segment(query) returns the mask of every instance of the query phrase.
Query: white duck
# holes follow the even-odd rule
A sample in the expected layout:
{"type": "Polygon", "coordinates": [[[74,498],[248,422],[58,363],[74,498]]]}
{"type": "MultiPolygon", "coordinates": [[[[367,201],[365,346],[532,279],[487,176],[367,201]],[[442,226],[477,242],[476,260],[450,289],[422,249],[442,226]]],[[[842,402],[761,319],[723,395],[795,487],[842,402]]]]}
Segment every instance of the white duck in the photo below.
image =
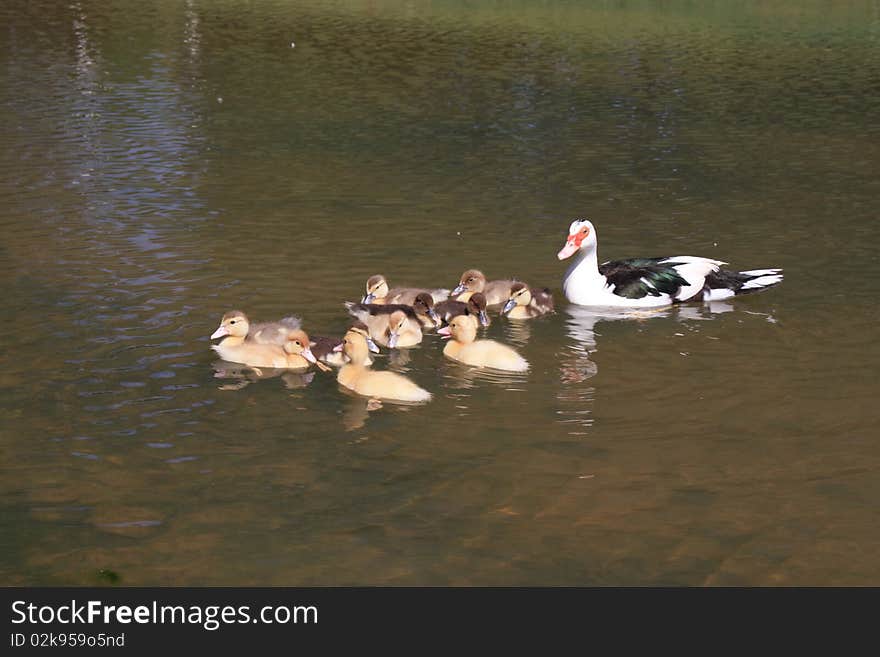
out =
{"type": "Polygon", "coordinates": [[[756,291],[778,284],[783,278],[782,269],[764,269],[738,272],[722,269],[723,261],[693,256],[679,256],[659,258],[640,258],[605,262],[600,265],[597,261],[597,236],[593,224],[587,220],[574,220],[571,225],[565,246],[558,252],[558,259],[563,260],[577,253],[577,258],[566,272],[563,284],[564,294],[571,303],[588,306],[644,308],[656,308],[689,301],[716,301],[737,295],[756,291]]]}

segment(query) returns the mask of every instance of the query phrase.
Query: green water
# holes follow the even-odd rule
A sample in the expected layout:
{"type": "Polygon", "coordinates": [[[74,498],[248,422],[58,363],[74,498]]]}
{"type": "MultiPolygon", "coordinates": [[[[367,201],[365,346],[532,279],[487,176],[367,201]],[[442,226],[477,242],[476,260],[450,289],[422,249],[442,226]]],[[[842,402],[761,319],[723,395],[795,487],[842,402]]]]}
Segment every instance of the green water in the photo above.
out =
{"type": "Polygon", "coordinates": [[[0,278],[5,292],[0,377],[0,584],[112,584],[138,585],[545,584],[819,585],[880,583],[880,460],[876,331],[880,288],[880,2],[307,2],[12,0],[0,6],[0,278]],[[528,375],[484,375],[444,360],[437,335],[411,351],[379,356],[376,368],[401,370],[435,395],[427,406],[369,408],[326,375],[269,377],[218,367],[208,339],[226,310],[239,307],[258,320],[296,312],[312,334],[339,334],[349,323],[341,302],[358,298],[368,275],[383,272],[393,283],[451,287],[470,266],[548,286],[556,293],[558,314],[525,324],[495,319],[487,334],[517,347],[533,366],[528,375]],[[710,307],[695,305],[623,321],[568,306],[560,291],[565,264],[555,259],[573,217],[594,220],[601,259],[686,253],[721,259],[740,269],[785,267],[786,280],[774,290],[710,307]]]}

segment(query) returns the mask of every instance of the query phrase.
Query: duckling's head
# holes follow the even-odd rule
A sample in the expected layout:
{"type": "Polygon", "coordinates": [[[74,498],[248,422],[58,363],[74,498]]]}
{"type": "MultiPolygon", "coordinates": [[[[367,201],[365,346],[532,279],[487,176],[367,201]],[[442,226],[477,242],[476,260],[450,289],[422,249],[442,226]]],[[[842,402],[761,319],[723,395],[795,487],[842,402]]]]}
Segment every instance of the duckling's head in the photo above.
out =
{"type": "Polygon", "coordinates": [[[367,304],[371,303],[376,299],[382,299],[386,297],[389,291],[388,283],[383,275],[379,274],[370,277],[366,283],[366,293],[360,302],[367,304]]]}
{"type": "Polygon", "coordinates": [[[335,352],[343,352],[348,358],[352,365],[364,365],[367,360],[369,350],[367,344],[367,340],[363,334],[358,331],[350,330],[345,335],[341,344],[337,345],[334,349],[335,352]]]}
{"type": "Polygon", "coordinates": [[[518,282],[511,285],[511,292],[509,298],[501,312],[503,314],[510,312],[516,305],[525,306],[532,302],[532,296],[530,288],[522,283],[518,282]]]}
{"type": "Polygon", "coordinates": [[[294,355],[300,355],[313,364],[318,361],[312,353],[310,347],[310,340],[308,335],[302,330],[296,330],[289,333],[283,347],[286,353],[294,355]]]}
{"type": "Polygon", "coordinates": [[[349,329],[349,332],[357,332],[365,338],[369,351],[376,353],[380,352],[379,348],[370,336],[368,327],[362,321],[355,321],[349,329]]]}
{"type": "Polygon", "coordinates": [[[395,348],[399,339],[401,332],[406,328],[408,317],[403,311],[397,310],[390,315],[388,328],[389,334],[388,344],[389,348],[395,348]]]}
{"type": "Polygon", "coordinates": [[[452,295],[454,297],[459,295],[466,291],[475,292],[483,292],[486,282],[486,277],[481,271],[473,269],[464,272],[461,277],[458,286],[453,290],[452,295]]]}
{"type": "Polygon", "coordinates": [[[478,318],[479,324],[484,327],[489,326],[490,322],[487,313],[487,301],[484,294],[479,292],[472,295],[467,302],[467,313],[478,318]]]}
{"type": "Polygon", "coordinates": [[[249,323],[245,314],[240,311],[235,310],[225,313],[221,320],[220,326],[215,330],[210,339],[214,339],[229,336],[238,337],[243,338],[247,336],[249,329],[249,323]]]}
{"type": "Polygon", "coordinates": [[[434,298],[428,293],[419,293],[415,298],[412,307],[415,313],[422,316],[428,316],[434,324],[435,326],[439,326],[442,322],[434,310],[434,298]]]}
{"type": "Polygon", "coordinates": [[[477,330],[477,319],[470,315],[460,315],[453,318],[449,325],[439,330],[438,333],[445,339],[451,338],[460,343],[469,343],[475,341],[477,330]]]}

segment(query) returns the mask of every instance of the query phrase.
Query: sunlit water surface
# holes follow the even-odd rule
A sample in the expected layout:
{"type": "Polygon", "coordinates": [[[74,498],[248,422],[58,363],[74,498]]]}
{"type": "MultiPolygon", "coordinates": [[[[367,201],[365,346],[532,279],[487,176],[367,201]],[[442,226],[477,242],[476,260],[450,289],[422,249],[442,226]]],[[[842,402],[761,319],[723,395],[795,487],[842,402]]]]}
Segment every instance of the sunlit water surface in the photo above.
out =
{"type": "Polygon", "coordinates": [[[880,448],[877,431],[880,162],[880,7],[877,2],[652,2],[307,2],[12,0],[0,6],[0,272],[5,293],[0,361],[0,582],[7,584],[710,584],[880,584],[880,448]],[[484,374],[443,359],[439,337],[430,334],[418,349],[380,356],[376,367],[402,370],[435,395],[427,406],[372,405],[342,392],[331,375],[269,373],[217,364],[208,338],[226,309],[241,308],[258,320],[299,313],[312,334],[338,334],[348,324],[342,301],[360,296],[366,277],[383,271],[393,283],[452,286],[467,267],[552,287],[559,313],[527,324],[495,319],[487,334],[516,346],[533,366],[527,375],[484,374]],[[785,267],[783,286],[732,302],[620,317],[596,315],[564,302],[557,252],[575,216],[589,216],[598,226],[600,258],[688,254],[716,257],[740,268],[785,267]]]}

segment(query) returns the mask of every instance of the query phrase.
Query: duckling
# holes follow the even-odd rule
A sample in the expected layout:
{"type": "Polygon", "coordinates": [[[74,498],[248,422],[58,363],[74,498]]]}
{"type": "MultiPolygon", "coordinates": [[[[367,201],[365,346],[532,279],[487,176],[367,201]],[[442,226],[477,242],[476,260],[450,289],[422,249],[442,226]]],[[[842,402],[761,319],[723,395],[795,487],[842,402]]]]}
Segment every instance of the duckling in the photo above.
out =
{"type": "Polygon", "coordinates": [[[360,303],[369,304],[384,304],[391,303],[396,304],[413,305],[417,296],[421,293],[429,293],[435,302],[448,298],[449,289],[440,289],[432,290],[420,288],[396,288],[390,289],[384,275],[378,274],[368,278],[366,285],[366,293],[360,303]]]}
{"type": "Polygon", "coordinates": [[[417,295],[412,305],[392,303],[383,304],[345,303],[346,307],[352,315],[360,319],[364,318],[367,314],[372,315],[389,315],[398,310],[404,312],[409,317],[418,320],[423,328],[432,329],[441,325],[442,321],[435,311],[433,297],[425,291],[417,295]]]}
{"type": "Polygon", "coordinates": [[[471,315],[461,315],[452,319],[449,325],[439,330],[439,334],[450,340],[443,350],[444,355],[450,358],[473,366],[520,372],[528,370],[529,366],[528,362],[513,349],[500,343],[490,340],[475,340],[477,329],[477,320],[471,315]]]}
{"type": "Polygon", "coordinates": [[[211,339],[227,336],[234,336],[246,338],[259,344],[272,344],[283,345],[286,340],[288,334],[301,328],[300,318],[293,316],[286,317],[276,322],[256,323],[252,325],[242,311],[234,310],[225,313],[217,330],[212,334],[211,339]]]}
{"type": "Polygon", "coordinates": [[[287,355],[287,369],[293,369],[300,370],[309,368],[310,364],[314,364],[320,369],[326,371],[331,368],[319,362],[310,349],[310,340],[308,335],[302,330],[297,330],[288,334],[288,338],[283,347],[284,350],[287,355]]]}
{"type": "Polygon", "coordinates": [[[537,317],[554,311],[554,303],[552,294],[548,288],[543,288],[535,292],[523,283],[518,282],[513,284],[510,297],[500,313],[516,319],[525,319],[537,317]]]}
{"type": "Polygon", "coordinates": [[[420,343],[422,339],[422,325],[412,307],[398,304],[389,305],[390,312],[383,312],[383,306],[372,304],[355,304],[347,301],[345,305],[351,315],[358,319],[366,325],[370,336],[376,343],[389,348],[410,347],[420,343]]]}
{"type": "Polygon", "coordinates": [[[467,270],[462,274],[459,284],[453,289],[451,296],[460,301],[467,301],[473,293],[480,292],[485,295],[487,306],[493,306],[503,304],[507,301],[510,295],[510,289],[514,281],[510,280],[503,280],[487,281],[486,277],[480,270],[467,270]]]}
{"type": "Polygon", "coordinates": [[[446,323],[450,322],[453,317],[468,314],[477,317],[479,322],[482,327],[488,327],[491,323],[486,310],[486,296],[482,293],[478,292],[472,294],[466,302],[450,299],[441,302],[434,307],[436,314],[446,323]]]}
{"type": "MultiPolygon", "coordinates": [[[[341,352],[334,351],[335,346],[343,344],[343,339],[323,336],[316,336],[312,339],[311,346],[312,352],[319,361],[338,367],[344,365],[346,361],[345,355],[341,352]]],[[[369,335],[368,329],[365,324],[356,320],[348,330],[361,333],[366,339],[369,351],[373,353],[379,353],[379,348],[369,335]]],[[[372,365],[372,359],[368,353],[366,365],[372,365]]]]}
{"type": "Polygon", "coordinates": [[[280,344],[272,342],[259,342],[249,338],[250,325],[245,315],[240,311],[230,311],[225,314],[218,329],[211,335],[211,339],[223,338],[219,344],[212,345],[212,349],[224,360],[248,365],[252,367],[262,367],[285,368],[287,364],[287,355],[280,344]]]}
{"type": "Polygon", "coordinates": [[[338,352],[343,352],[350,361],[340,368],[337,378],[339,384],[361,395],[373,398],[411,402],[423,402],[431,399],[431,393],[421,388],[409,379],[397,373],[387,371],[373,372],[365,365],[368,354],[368,349],[365,337],[360,332],[348,331],[341,344],[334,349],[338,352]]]}

